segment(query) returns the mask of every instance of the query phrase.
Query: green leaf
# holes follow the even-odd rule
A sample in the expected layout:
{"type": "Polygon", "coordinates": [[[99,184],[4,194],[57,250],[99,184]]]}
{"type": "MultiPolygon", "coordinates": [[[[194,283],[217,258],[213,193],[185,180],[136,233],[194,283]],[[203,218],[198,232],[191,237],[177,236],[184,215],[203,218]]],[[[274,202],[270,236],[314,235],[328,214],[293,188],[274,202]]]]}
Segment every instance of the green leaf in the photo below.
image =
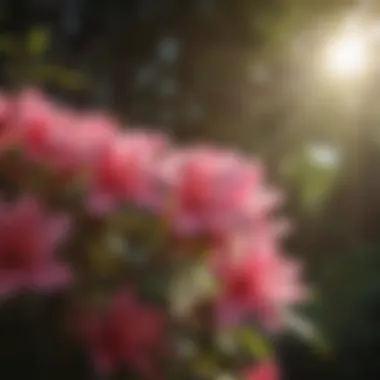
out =
{"type": "Polygon", "coordinates": [[[13,38],[6,35],[0,35],[0,53],[4,53],[9,54],[13,53],[16,49],[16,44],[14,39],[13,38]]]}
{"type": "Polygon", "coordinates": [[[217,284],[215,284],[215,280],[203,262],[196,262],[187,265],[187,267],[177,273],[174,279],[170,290],[172,302],[173,311],[179,315],[184,315],[190,311],[198,302],[211,296],[215,293],[217,284]]]}
{"type": "MultiPolygon", "coordinates": [[[[211,354],[207,355],[205,355],[200,357],[195,361],[194,366],[195,372],[200,375],[206,376],[210,376],[215,375],[219,372],[219,367],[217,359],[211,354]]],[[[214,377],[209,377],[212,378],[214,377]]]]}
{"type": "Polygon", "coordinates": [[[340,165],[333,166],[323,165],[312,161],[305,150],[293,154],[285,159],[284,160],[281,169],[282,175],[295,185],[299,192],[299,197],[304,208],[309,211],[315,212],[329,194],[338,177],[340,165]]]}
{"type": "Polygon", "coordinates": [[[67,88],[73,90],[78,90],[82,89],[86,87],[86,82],[84,76],[80,73],[76,71],[68,69],[65,69],[61,70],[60,75],[55,78],[54,78],[62,87],[67,88]]]}
{"type": "Polygon", "coordinates": [[[284,316],[285,323],[290,330],[294,333],[301,339],[307,343],[311,344],[315,351],[322,355],[327,355],[331,353],[331,348],[325,336],[308,320],[292,311],[288,310],[284,316]]]}
{"type": "Polygon", "coordinates": [[[65,88],[73,90],[77,90],[82,89],[86,87],[86,81],[83,75],[77,71],[65,68],[58,65],[47,64],[45,65],[39,65],[34,72],[34,76],[40,80],[46,82],[53,83],[65,88]]]}
{"type": "Polygon", "coordinates": [[[259,359],[264,359],[272,355],[272,350],[269,344],[265,338],[254,329],[246,328],[237,330],[237,337],[240,342],[243,346],[251,351],[253,355],[259,359]]]}
{"type": "Polygon", "coordinates": [[[27,37],[27,48],[29,53],[33,55],[40,55],[45,52],[49,45],[50,41],[50,35],[48,30],[41,28],[33,28],[29,33],[27,37]]]}

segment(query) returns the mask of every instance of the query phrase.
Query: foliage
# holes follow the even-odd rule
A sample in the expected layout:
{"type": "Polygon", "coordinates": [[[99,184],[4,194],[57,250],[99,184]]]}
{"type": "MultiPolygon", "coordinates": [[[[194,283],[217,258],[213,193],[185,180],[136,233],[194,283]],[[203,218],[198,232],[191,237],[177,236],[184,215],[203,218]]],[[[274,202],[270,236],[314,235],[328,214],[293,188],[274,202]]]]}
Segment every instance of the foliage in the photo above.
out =
{"type": "Polygon", "coordinates": [[[40,85],[56,86],[67,89],[74,90],[82,89],[85,85],[85,80],[83,75],[76,70],[72,70],[59,64],[55,64],[51,59],[47,59],[47,53],[51,45],[49,29],[41,28],[36,26],[30,29],[26,34],[21,36],[8,33],[0,34],[0,53],[5,59],[6,65],[4,69],[7,80],[14,86],[19,87],[32,83],[40,85]]]}

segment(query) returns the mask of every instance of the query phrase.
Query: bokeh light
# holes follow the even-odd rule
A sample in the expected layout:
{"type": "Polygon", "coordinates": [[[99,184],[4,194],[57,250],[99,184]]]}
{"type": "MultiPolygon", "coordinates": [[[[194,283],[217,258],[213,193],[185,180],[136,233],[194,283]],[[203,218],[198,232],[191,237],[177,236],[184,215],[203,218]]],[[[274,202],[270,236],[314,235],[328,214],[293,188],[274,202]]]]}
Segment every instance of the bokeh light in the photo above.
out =
{"type": "Polygon", "coordinates": [[[345,30],[335,38],[329,46],[327,51],[326,64],[328,72],[333,76],[337,78],[355,79],[362,76],[365,72],[368,64],[369,56],[367,39],[365,33],[358,30],[353,29],[351,30],[345,30]]]}

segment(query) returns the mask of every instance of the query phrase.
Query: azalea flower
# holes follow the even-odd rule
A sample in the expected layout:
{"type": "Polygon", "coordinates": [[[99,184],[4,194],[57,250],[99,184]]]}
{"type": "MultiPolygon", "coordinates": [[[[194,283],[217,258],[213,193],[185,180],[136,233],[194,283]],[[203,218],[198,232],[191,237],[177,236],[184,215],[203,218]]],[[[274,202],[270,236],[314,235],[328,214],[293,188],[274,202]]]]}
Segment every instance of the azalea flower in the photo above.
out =
{"type": "Polygon", "coordinates": [[[262,217],[272,208],[277,199],[272,192],[264,187],[262,167],[258,164],[247,161],[233,152],[203,147],[199,147],[172,153],[166,158],[160,168],[161,179],[163,183],[167,185],[170,209],[164,208],[163,212],[175,230],[186,235],[192,235],[206,232],[216,235],[227,233],[233,233],[246,225],[246,224],[262,217]]]}
{"type": "Polygon", "coordinates": [[[131,291],[123,289],[115,294],[104,314],[84,313],[79,320],[81,333],[87,344],[95,367],[100,373],[110,373],[121,366],[126,366],[135,370],[145,377],[156,377],[156,371],[154,363],[154,359],[162,356],[165,340],[164,319],[160,312],[153,307],[138,302],[131,291]]]}
{"type": "Polygon", "coordinates": [[[39,164],[52,170],[56,176],[69,178],[81,171],[87,171],[104,147],[116,137],[117,124],[109,118],[99,113],[80,114],[71,110],[51,104],[38,92],[30,90],[21,94],[17,99],[17,115],[14,128],[18,134],[18,141],[21,146],[24,157],[28,160],[39,164]]]}
{"type": "Polygon", "coordinates": [[[126,132],[121,134],[104,149],[94,164],[92,180],[91,180],[87,203],[88,209],[92,212],[97,213],[101,213],[112,211],[117,205],[121,205],[127,203],[152,209],[156,208],[160,201],[160,193],[157,184],[155,167],[167,144],[166,140],[161,135],[149,134],[142,132],[126,132]]]}
{"type": "Polygon", "coordinates": [[[279,380],[280,378],[278,369],[275,363],[271,361],[267,361],[246,370],[244,374],[244,380],[279,380]]]}
{"type": "Polygon", "coordinates": [[[18,131],[16,127],[15,119],[15,115],[17,115],[17,107],[16,109],[17,102],[15,98],[4,94],[0,92],[0,152],[3,154],[16,147],[19,140],[19,135],[18,131]]]}
{"type": "Polygon", "coordinates": [[[281,328],[281,321],[282,311],[288,306],[300,301],[305,295],[305,290],[299,285],[300,269],[298,264],[280,254],[271,242],[256,241],[243,251],[241,255],[229,258],[225,257],[224,261],[219,260],[214,268],[221,285],[221,294],[219,302],[219,313],[222,321],[236,323],[246,316],[253,313],[258,316],[266,327],[273,329],[281,328]]]}
{"type": "Polygon", "coordinates": [[[69,229],[69,223],[66,217],[47,214],[37,199],[30,197],[25,197],[12,204],[1,203],[0,208],[0,294],[7,294],[25,290],[48,291],[56,290],[70,283],[71,275],[69,268],[55,257],[56,251],[67,236],[69,229]]]}
{"type": "Polygon", "coordinates": [[[49,102],[42,93],[34,89],[26,89],[14,99],[14,111],[13,120],[10,120],[11,128],[17,133],[18,139],[18,143],[20,144],[24,154],[30,159],[36,159],[39,157],[43,159],[49,158],[45,154],[53,140],[54,132],[57,127],[56,119],[58,112],[58,108],[49,102]]]}

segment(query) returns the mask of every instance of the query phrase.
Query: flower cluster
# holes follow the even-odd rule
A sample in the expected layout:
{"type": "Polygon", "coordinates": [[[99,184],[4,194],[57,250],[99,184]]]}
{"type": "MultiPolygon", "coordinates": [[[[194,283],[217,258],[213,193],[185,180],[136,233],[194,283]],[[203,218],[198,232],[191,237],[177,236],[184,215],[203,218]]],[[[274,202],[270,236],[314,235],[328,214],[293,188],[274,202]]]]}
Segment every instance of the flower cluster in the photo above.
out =
{"type": "Polygon", "coordinates": [[[264,172],[261,164],[236,152],[204,145],[177,148],[163,135],[146,131],[121,129],[116,121],[100,113],[84,113],[49,102],[39,91],[27,90],[20,94],[0,97],[0,188],[3,198],[0,208],[0,294],[6,297],[22,291],[50,291],[69,287],[71,319],[78,341],[87,350],[96,370],[101,374],[124,372],[143,378],[204,379],[225,378],[257,380],[276,380],[279,376],[269,351],[252,349],[252,335],[281,328],[283,310],[304,297],[304,291],[300,285],[298,265],[281,252],[278,240],[285,226],[277,221],[273,213],[280,200],[278,192],[266,185],[264,172]]]}

